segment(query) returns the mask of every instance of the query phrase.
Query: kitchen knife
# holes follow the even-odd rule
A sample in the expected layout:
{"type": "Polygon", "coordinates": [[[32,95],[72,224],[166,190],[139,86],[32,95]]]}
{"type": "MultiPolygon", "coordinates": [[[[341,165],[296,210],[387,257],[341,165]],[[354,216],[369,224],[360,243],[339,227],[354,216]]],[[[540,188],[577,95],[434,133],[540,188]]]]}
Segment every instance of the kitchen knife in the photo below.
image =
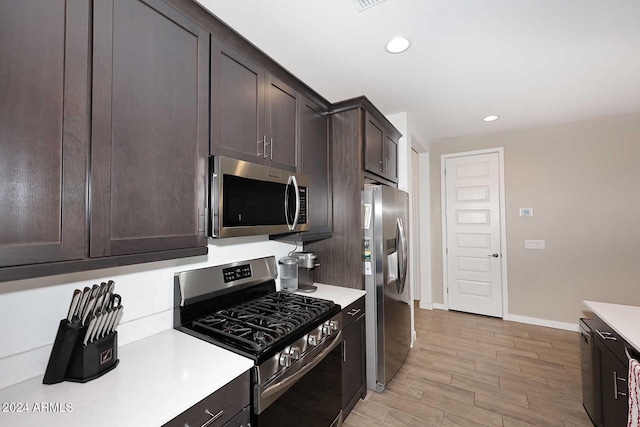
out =
{"type": "Polygon", "coordinates": [[[92,287],[91,293],[91,297],[98,299],[97,298],[99,290],[99,285],[95,284],[92,287]]]}
{"type": "Polygon", "coordinates": [[[95,340],[97,333],[98,330],[102,321],[102,312],[101,314],[100,312],[95,315],[96,317],[96,322],[91,334],[89,341],[92,342],[95,340]]]}
{"type": "Polygon", "coordinates": [[[86,322],[86,319],[91,315],[93,314],[93,310],[95,306],[96,300],[95,298],[91,297],[88,302],[83,314],[82,318],[82,322],[83,326],[86,322]]]}
{"type": "Polygon", "coordinates": [[[106,282],[101,282],[100,287],[100,291],[99,295],[104,295],[106,293],[107,289],[108,286],[106,282]]]}
{"type": "Polygon", "coordinates": [[[71,302],[68,313],[67,318],[68,321],[71,322],[82,295],[82,291],[76,289],[73,294],[71,302]]]}
{"type": "Polygon", "coordinates": [[[118,311],[115,317],[115,319],[114,324],[112,328],[112,332],[114,332],[116,331],[119,324],[123,315],[123,309],[124,307],[122,305],[118,307],[118,311]]]}
{"type": "Polygon", "coordinates": [[[83,342],[83,345],[87,345],[95,327],[97,321],[97,317],[95,315],[91,315],[91,316],[83,342]]]}
{"type": "Polygon", "coordinates": [[[98,332],[98,338],[102,338],[105,334],[109,321],[112,311],[111,309],[107,309],[106,311],[103,311],[103,317],[104,319],[102,323],[98,332]]]}
{"type": "Polygon", "coordinates": [[[85,287],[82,293],[82,298],[81,296],[80,302],[76,310],[77,314],[77,317],[81,319],[83,316],[84,309],[89,298],[91,290],[91,288],[87,287],[85,287]]]}
{"type": "Polygon", "coordinates": [[[96,312],[100,312],[101,310],[104,298],[104,295],[100,294],[98,296],[94,310],[96,312]]]}
{"type": "Polygon", "coordinates": [[[109,308],[111,300],[111,292],[107,291],[105,295],[101,309],[102,311],[106,311],[107,308],[109,308]]]}
{"type": "Polygon", "coordinates": [[[111,308],[109,309],[108,310],[108,314],[106,326],[104,330],[104,335],[108,335],[112,332],[112,328],[117,314],[117,308],[111,308]]]}
{"type": "Polygon", "coordinates": [[[115,286],[115,282],[112,280],[110,280],[107,282],[108,286],[108,291],[113,294],[115,286]]]}

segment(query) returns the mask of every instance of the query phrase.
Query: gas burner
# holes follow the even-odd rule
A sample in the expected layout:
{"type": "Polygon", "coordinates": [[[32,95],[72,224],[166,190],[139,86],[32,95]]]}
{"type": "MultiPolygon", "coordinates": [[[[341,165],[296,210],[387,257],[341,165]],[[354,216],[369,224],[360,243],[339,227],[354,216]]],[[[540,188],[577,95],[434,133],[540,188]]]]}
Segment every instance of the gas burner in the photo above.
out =
{"type": "Polygon", "coordinates": [[[204,331],[208,334],[222,337],[224,341],[255,353],[260,353],[275,343],[285,339],[295,333],[300,329],[313,322],[331,309],[335,304],[331,301],[279,292],[273,292],[262,297],[251,300],[222,309],[193,321],[193,327],[204,331]]]}

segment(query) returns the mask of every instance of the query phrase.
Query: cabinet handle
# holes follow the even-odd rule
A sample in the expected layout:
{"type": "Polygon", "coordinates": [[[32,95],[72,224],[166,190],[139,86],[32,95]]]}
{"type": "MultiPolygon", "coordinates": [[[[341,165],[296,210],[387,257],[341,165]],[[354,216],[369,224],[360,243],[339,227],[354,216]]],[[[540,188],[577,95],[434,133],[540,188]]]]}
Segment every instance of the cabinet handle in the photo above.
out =
{"type": "Polygon", "coordinates": [[[343,362],[346,362],[347,360],[347,350],[346,352],[347,346],[347,342],[345,339],[343,342],[343,362]]]}
{"type": "Polygon", "coordinates": [[[380,162],[381,166],[380,167],[380,171],[383,172],[384,170],[384,162],[382,159],[380,162]]]}
{"type": "Polygon", "coordinates": [[[616,371],[613,371],[614,381],[614,399],[617,400],[619,395],[620,396],[625,396],[626,398],[627,394],[626,393],[620,392],[618,390],[618,381],[622,381],[626,382],[626,380],[627,379],[618,377],[616,371]]]}
{"type": "Polygon", "coordinates": [[[617,341],[617,338],[610,335],[612,334],[608,332],[602,332],[596,329],[596,333],[600,336],[601,339],[606,340],[610,340],[617,341]]]}
{"type": "Polygon", "coordinates": [[[273,138],[270,138],[270,160],[273,160],[273,138]]]}
{"type": "Polygon", "coordinates": [[[350,311],[346,313],[350,316],[354,316],[361,312],[361,309],[353,309],[350,311]]]}
{"type": "Polygon", "coordinates": [[[225,410],[221,410],[217,413],[215,415],[212,413],[207,409],[205,409],[205,413],[211,417],[209,420],[204,423],[201,427],[207,427],[217,420],[223,415],[224,411],[225,410]]]}
{"type": "Polygon", "coordinates": [[[266,146],[266,135],[264,135],[262,140],[257,141],[257,155],[258,157],[263,156],[263,158],[267,156],[265,156],[266,146]],[[260,145],[264,146],[263,147],[263,152],[260,152],[260,145]]]}

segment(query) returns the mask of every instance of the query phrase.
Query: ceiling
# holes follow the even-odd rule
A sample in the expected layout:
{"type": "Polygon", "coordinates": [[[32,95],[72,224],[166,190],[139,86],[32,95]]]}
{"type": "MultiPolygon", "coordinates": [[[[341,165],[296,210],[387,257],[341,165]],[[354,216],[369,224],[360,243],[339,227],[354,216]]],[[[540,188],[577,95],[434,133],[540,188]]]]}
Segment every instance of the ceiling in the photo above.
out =
{"type": "Polygon", "coordinates": [[[365,94],[384,114],[406,112],[413,145],[423,152],[430,143],[438,140],[567,122],[595,117],[640,111],[640,0],[386,0],[360,13],[351,0],[198,0],[210,11],[330,101],[334,102],[365,94]],[[412,47],[402,54],[391,55],[384,50],[386,42],[399,34],[411,39],[412,47]],[[485,123],[482,118],[494,114],[502,116],[497,122],[485,123]]]}

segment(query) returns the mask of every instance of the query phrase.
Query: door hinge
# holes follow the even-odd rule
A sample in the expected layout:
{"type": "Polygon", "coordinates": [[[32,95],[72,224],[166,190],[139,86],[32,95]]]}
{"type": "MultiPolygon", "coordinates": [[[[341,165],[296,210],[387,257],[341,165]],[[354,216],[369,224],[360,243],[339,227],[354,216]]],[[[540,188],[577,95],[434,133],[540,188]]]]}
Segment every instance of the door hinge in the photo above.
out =
{"type": "Polygon", "coordinates": [[[449,289],[447,286],[447,290],[446,288],[447,291],[447,294],[449,294],[449,289]]]}
{"type": "Polygon", "coordinates": [[[445,248],[446,254],[448,254],[448,248],[445,248]]]}

